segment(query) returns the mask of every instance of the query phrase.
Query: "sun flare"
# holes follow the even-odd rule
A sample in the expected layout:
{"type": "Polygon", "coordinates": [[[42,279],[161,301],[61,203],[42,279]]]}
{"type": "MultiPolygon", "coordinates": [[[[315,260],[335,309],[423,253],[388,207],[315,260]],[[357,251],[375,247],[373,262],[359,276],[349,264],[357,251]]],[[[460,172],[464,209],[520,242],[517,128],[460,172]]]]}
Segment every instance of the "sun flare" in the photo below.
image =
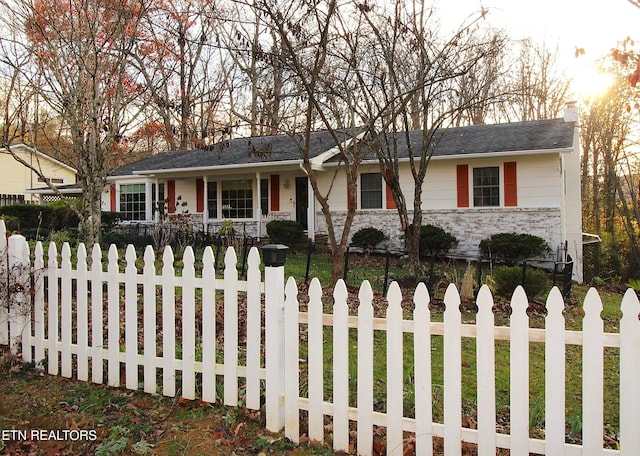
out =
{"type": "Polygon", "coordinates": [[[615,76],[611,73],[603,72],[593,68],[589,69],[583,69],[571,80],[571,86],[574,93],[578,98],[583,100],[596,98],[604,95],[613,84],[615,80],[615,76]]]}

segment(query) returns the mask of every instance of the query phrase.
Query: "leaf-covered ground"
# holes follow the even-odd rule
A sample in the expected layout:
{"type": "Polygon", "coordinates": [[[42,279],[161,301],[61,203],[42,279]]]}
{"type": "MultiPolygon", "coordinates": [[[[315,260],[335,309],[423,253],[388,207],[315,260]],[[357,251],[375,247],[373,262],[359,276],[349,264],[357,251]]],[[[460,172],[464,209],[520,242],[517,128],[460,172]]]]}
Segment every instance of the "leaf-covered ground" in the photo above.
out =
{"type": "Polygon", "coordinates": [[[327,448],[305,442],[297,447],[279,435],[271,434],[264,429],[264,416],[261,412],[151,395],[47,375],[29,365],[23,365],[9,355],[5,347],[1,347],[0,388],[0,438],[10,436],[13,431],[26,431],[29,438],[33,431],[40,433],[33,439],[0,440],[0,454],[13,455],[106,455],[129,454],[168,455],[248,455],[269,454],[292,455],[315,454],[334,454],[327,448]],[[86,431],[82,437],[80,431],[86,431]]]}

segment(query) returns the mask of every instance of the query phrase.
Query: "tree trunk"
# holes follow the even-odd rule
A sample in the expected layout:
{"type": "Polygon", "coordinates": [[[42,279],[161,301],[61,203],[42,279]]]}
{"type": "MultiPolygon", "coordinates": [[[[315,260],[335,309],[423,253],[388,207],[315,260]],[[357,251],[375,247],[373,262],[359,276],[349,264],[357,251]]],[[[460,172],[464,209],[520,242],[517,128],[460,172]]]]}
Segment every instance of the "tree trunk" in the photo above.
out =
{"type": "Polygon", "coordinates": [[[101,203],[103,184],[102,179],[91,176],[86,176],[82,181],[83,196],[81,213],[80,228],[86,247],[90,250],[94,244],[99,243],[101,235],[101,203]]]}
{"type": "Polygon", "coordinates": [[[408,226],[405,232],[405,241],[407,250],[408,258],[409,273],[412,278],[418,278],[420,267],[419,245],[420,235],[420,224],[416,224],[414,217],[414,222],[408,226]]]}

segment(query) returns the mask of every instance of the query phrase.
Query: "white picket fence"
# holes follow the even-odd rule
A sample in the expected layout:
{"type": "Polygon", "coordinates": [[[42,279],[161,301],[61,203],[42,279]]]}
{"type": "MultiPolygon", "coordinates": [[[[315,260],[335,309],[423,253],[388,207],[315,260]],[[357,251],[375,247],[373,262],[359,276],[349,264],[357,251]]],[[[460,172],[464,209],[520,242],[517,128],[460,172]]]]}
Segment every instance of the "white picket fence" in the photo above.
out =
{"type": "Polygon", "coordinates": [[[451,284],[446,292],[444,322],[431,321],[428,290],[420,284],[413,295],[413,318],[404,319],[400,288],[394,282],[388,292],[386,318],[374,317],[372,289],[366,280],[360,288],[357,315],[349,315],[346,284],[338,281],[333,294],[333,313],[324,313],[320,282],[315,278],[309,286],[307,310],[300,312],[298,288],[293,278],[284,283],[284,267],[267,267],[262,280],[258,249],[249,253],[247,280],[239,281],[233,248],[226,251],[223,278],[216,278],[212,249],[206,249],[198,272],[190,247],[184,252],[182,273],[176,276],[172,251],[165,249],[161,271],[156,270],[152,248],[145,249],[142,272],[138,272],[136,252],[129,246],[121,269],[117,250],[112,246],[105,266],[98,246],[93,248],[89,267],[85,247],[81,244],[74,259],[67,243],[62,248],[60,265],[56,245],[50,244],[46,264],[41,243],[37,243],[31,264],[29,250],[22,236],[5,237],[4,225],[0,220],[0,251],[9,252],[0,259],[1,283],[0,344],[11,344],[27,361],[42,362],[49,374],[157,393],[212,402],[219,401],[217,387],[223,387],[222,403],[236,407],[242,397],[247,408],[260,410],[262,394],[265,399],[266,426],[269,431],[284,431],[289,440],[299,442],[301,411],[305,411],[309,439],[326,442],[329,416],[334,449],[372,455],[374,427],[385,427],[387,455],[402,455],[410,440],[417,455],[432,455],[434,437],[443,437],[445,455],[461,455],[461,442],[477,443],[478,455],[495,455],[497,448],[509,448],[512,455],[544,454],[551,455],[640,454],[640,303],[631,289],[622,297],[620,333],[604,333],[599,294],[591,289],[584,302],[583,332],[565,330],[562,295],[556,288],[548,295],[546,329],[529,329],[526,297],[521,287],[512,295],[510,327],[494,326],[493,299],[487,286],[481,289],[477,299],[478,313],[475,325],[462,324],[458,291],[451,284]],[[583,445],[565,444],[565,346],[582,345],[583,445]],[[603,449],[604,381],[603,361],[605,346],[619,350],[620,416],[619,449],[603,449]],[[529,437],[529,350],[532,343],[545,343],[545,440],[529,437]],[[508,340],[510,353],[510,435],[496,432],[495,340],[508,340]],[[477,358],[477,429],[462,426],[462,338],[475,339],[477,358]],[[444,357],[444,407],[442,423],[433,420],[432,339],[443,337],[444,357]],[[386,332],[386,411],[377,411],[374,405],[374,339],[377,331],[386,332]],[[412,385],[415,396],[415,414],[404,416],[405,334],[413,333],[412,385]],[[216,333],[216,300],[223,300],[223,345],[216,333]],[[323,348],[327,326],[331,326],[333,354],[329,358],[323,348]],[[354,374],[349,354],[354,343],[357,351],[357,370],[354,374]],[[246,309],[246,329],[239,328],[239,309],[246,309]],[[306,344],[307,359],[301,359],[300,343],[306,344]],[[330,392],[324,382],[329,374],[333,381],[330,392]]]}

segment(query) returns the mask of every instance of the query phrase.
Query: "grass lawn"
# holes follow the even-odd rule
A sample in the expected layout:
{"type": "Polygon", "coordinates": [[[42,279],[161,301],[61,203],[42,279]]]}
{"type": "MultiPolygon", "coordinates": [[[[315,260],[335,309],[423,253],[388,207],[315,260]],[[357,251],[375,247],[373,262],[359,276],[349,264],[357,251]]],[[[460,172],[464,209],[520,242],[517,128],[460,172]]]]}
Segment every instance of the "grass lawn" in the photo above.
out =
{"type": "MultiPolygon", "coordinates": [[[[582,346],[568,345],[566,349],[566,383],[565,387],[566,407],[567,442],[578,443],[582,440],[582,346]]],[[[544,344],[531,342],[530,349],[530,428],[532,437],[543,438],[545,405],[544,344]]],[[[604,420],[607,440],[612,446],[619,429],[619,349],[606,348],[604,363],[604,420]]],[[[496,341],[496,406],[497,422],[504,432],[508,432],[509,416],[509,341],[496,341]]],[[[462,391],[464,415],[474,420],[477,406],[476,389],[476,354],[475,339],[463,338],[462,391]]],[[[365,279],[369,279],[375,292],[381,293],[384,279],[384,257],[361,258],[351,257],[357,266],[350,267],[347,278],[348,285],[354,289],[365,279]]],[[[375,411],[384,412],[386,407],[386,343],[384,331],[376,331],[374,345],[375,411]]],[[[443,421],[443,337],[432,335],[433,415],[435,421],[443,421]]],[[[621,315],[620,306],[623,290],[599,290],[603,306],[602,316],[606,332],[617,332],[621,315]]],[[[581,330],[583,317],[582,306],[583,300],[589,286],[574,284],[570,298],[566,300],[565,315],[566,330],[581,330]]],[[[404,372],[405,416],[413,417],[413,334],[406,334],[404,372]]],[[[356,329],[350,329],[350,351],[351,405],[356,405],[357,351],[356,329]]],[[[304,279],[306,260],[304,255],[290,254],[285,267],[286,276],[295,276],[299,282],[304,279]]],[[[328,257],[313,259],[310,277],[319,277],[323,285],[330,282],[328,257]]],[[[539,298],[530,305],[530,327],[544,328],[544,298],[539,298]]],[[[508,300],[495,296],[496,304],[495,317],[497,325],[509,326],[508,300]]],[[[332,354],[331,327],[325,329],[324,346],[326,372],[330,373],[332,354]]],[[[462,305],[463,323],[475,323],[475,312],[473,302],[462,305]]],[[[401,261],[393,259],[390,270],[391,277],[402,277],[405,273],[401,261]]],[[[465,265],[440,265],[441,270],[446,267],[453,268],[445,276],[460,277],[465,265]]],[[[411,319],[410,313],[413,308],[410,288],[403,303],[407,319],[411,319]]],[[[432,307],[432,320],[442,321],[443,311],[441,304],[432,307]]],[[[332,379],[330,374],[325,378],[325,393],[331,399],[332,379]]],[[[332,301],[328,297],[325,312],[331,312],[332,301]]],[[[381,307],[376,309],[378,316],[384,316],[384,302],[381,307]]],[[[306,359],[306,347],[301,344],[301,358],[306,359]]]]}

